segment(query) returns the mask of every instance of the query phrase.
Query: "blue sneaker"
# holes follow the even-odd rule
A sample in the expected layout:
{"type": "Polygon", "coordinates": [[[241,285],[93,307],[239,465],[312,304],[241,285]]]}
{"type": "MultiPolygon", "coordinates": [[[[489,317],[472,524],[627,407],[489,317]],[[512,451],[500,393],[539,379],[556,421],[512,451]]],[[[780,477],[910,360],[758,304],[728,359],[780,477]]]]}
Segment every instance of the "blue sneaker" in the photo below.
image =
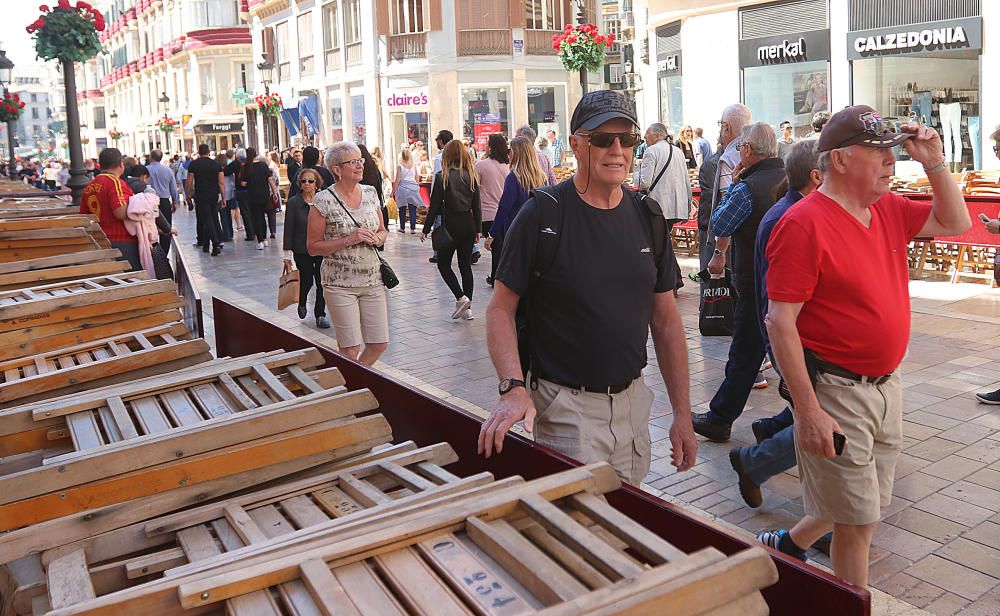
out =
{"type": "Polygon", "coordinates": [[[757,533],[756,538],[761,543],[776,550],[799,559],[804,562],[808,561],[805,551],[798,547],[792,540],[787,530],[768,530],[757,533]]]}

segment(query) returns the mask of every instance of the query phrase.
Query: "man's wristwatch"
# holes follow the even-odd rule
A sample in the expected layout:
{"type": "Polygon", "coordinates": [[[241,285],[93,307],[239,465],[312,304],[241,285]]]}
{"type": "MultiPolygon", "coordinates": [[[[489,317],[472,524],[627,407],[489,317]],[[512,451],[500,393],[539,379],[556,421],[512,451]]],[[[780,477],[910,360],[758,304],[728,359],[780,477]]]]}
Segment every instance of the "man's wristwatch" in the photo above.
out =
{"type": "Polygon", "coordinates": [[[724,254],[722,251],[717,248],[715,248],[714,251],[714,255],[722,256],[724,254]]]}
{"type": "Polygon", "coordinates": [[[500,379],[498,387],[499,396],[502,396],[508,393],[516,387],[525,387],[525,381],[520,379],[512,378],[505,378],[500,379]]]}

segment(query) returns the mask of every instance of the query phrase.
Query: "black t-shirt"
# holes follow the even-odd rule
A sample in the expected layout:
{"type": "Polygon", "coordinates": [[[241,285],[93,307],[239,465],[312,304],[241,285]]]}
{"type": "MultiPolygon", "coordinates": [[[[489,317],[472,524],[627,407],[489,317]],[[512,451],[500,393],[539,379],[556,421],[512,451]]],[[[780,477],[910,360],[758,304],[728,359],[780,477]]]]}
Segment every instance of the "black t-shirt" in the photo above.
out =
{"type": "Polygon", "coordinates": [[[192,161],[188,170],[194,177],[194,183],[195,195],[205,197],[219,196],[219,187],[218,174],[223,171],[223,167],[213,159],[206,156],[207,157],[200,157],[192,161]]]}
{"type": "MultiPolygon", "coordinates": [[[[554,261],[534,288],[538,294],[531,299],[532,313],[531,345],[537,359],[539,376],[567,385],[618,385],[639,377],[647,362],[646,348],[654,294],[672,291],[683,286],[678,265],[668,238],[659,264],[654,264],[654,251],[643,215],[627,195],[615,209],[603,210],[587,205],[571,186],[566,186],[563,230],[554,261]]],[[[506,235],[496,278],[522,297],[528,292],[539,238],[540,204],[533,197],[524,204],[506,235]]],[[[540,206],[554,207],[549,200],[540,206]]]]}

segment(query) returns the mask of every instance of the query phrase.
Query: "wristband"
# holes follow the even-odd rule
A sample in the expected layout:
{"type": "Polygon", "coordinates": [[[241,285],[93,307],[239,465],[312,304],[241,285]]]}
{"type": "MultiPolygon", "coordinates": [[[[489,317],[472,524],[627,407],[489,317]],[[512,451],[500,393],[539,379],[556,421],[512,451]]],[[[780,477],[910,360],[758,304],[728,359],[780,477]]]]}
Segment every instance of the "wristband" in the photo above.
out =
{"type": "Polygon", "coordinates": [[[946,162],[947,161],[943,160],[932,167],[928,168],[929,167],[923,167],[923,169],[927,175],[938,172],[946,168],[946,162]]]}

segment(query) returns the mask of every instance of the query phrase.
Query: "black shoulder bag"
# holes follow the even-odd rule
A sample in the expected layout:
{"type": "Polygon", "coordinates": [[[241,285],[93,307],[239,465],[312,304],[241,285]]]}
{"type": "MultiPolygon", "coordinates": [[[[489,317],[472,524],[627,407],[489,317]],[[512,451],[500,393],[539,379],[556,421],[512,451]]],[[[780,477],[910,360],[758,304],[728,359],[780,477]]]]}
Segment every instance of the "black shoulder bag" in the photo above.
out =
{"type": "MultiPolygon", "coordinates": [[[[375,246],[370,246],[375,252],[380,264],[380,273],[383,284],[387,289],[391,289],[399,285],[399,280],[394,271],[388,263],[381,255],[375,246]]],[[[346,207],[342,200],[337,196],[332,187],[328,188],[331,195],[336,199],[338,203],[351,219],[354,224],[359,228],[363,228],[357,221],[346,207]]]]}

